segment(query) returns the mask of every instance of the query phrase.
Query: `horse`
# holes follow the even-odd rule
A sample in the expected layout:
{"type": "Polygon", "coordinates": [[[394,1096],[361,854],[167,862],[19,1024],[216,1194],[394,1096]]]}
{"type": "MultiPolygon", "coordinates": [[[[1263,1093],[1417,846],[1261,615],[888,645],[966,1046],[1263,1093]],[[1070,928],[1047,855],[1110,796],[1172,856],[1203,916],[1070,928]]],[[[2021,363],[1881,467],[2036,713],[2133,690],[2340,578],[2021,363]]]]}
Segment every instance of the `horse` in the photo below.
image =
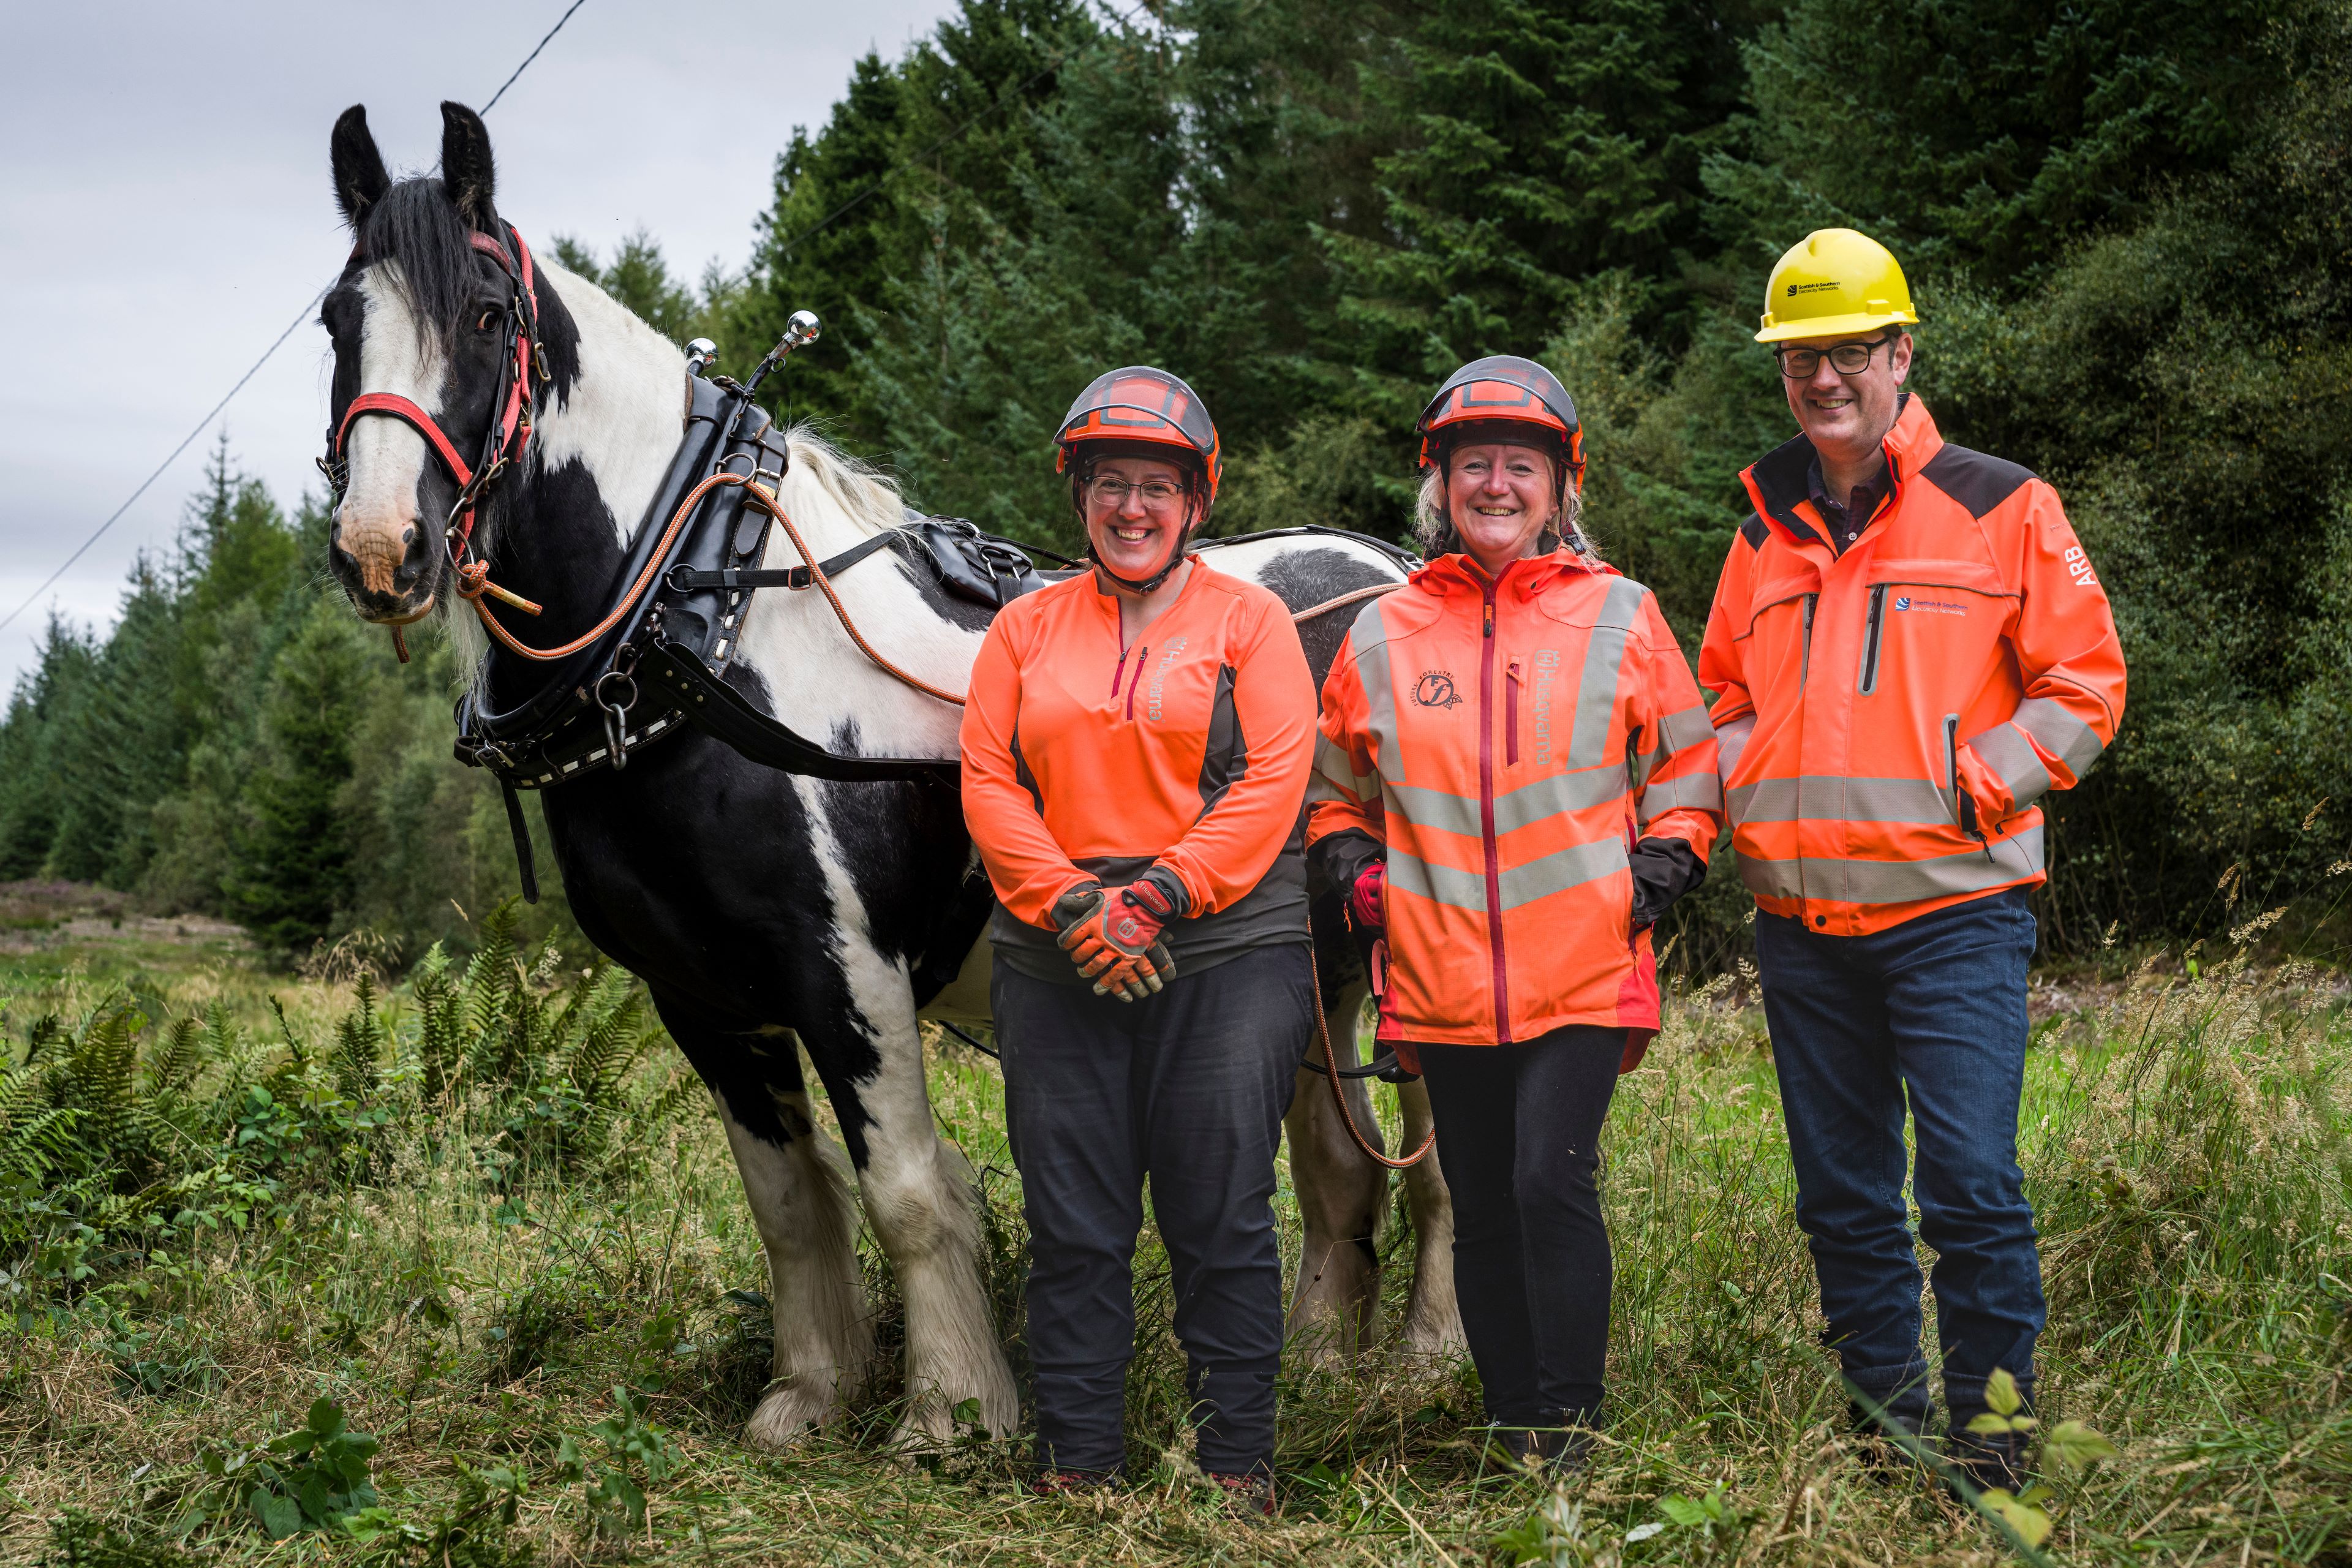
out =
{"type": "MultiPolygon", "coordinates": [[[[643,979],[664,1025],[712,1096],[768,1260],[775,1344],[771,1381],[745,1428],[751,1445],[783,1448],[833,1421],[868,1386],[875,1343],[856,1249],[858,1199],[905,1300],[903,1442],[949,1438],[967,1400],[993,1434],[1017,1428],[1019,1398],[979,1274],[980,1229],[968,1163],[937,1131],[927,1095],[920,1019],[986,1023],[990,892],[950,783],[833,783],[757,765],[699,731],[684,727],[543,793],[544,820],[572,913],[595,947],[643,979]],[[828,1096],[842,1136],[837,1149],[813,1119],[802,1052],[828,1096]]],[[[680,350],[586,279],[534,258],[535,329],[524,341],[520,443],[495,484],[466,486],[408,416],[346,418],[362,393],[422,410],[456,453],[485,447],[513,376],[518,289],[496,205],[490,140],[478,114],[446,102],[439,175],[391,179],[359,105],[336,121],[330,144],[336,200],[355,244],[320,312],[333,352],[330,430],[342,437],[330,568],[362,620],[394,627],[438,615],[459,641],[478,700],[494,710],[528,696],[539,677],[520,658],[493,657],[452,565],[457,516],[504,591],[540,605],[536,619],[497,609],[534,641],[559,642],[592,626],[605,608],[677,447],[689,366],[680,350]]],[[[777,590],[755,595],[725,679],[756,706],[840,754],[953,761],[961,709],[890,678],[856,649],[820,595],[777,590]]],[[[1387,1173],[1352,1146],[1328,1084],[1303,1064],[1287,1130],[1306,1241],[1288,1320],[1302,1349],[1342,1359],[1372,1342],[1387,1173]]],[[[902,671],[960,692],[989,618],[884,549],[834,581],[842,613],[881,641],[902,671]]],[[[910,518],[892,483],[797,426],[776,498],[818,561],[910,518]]],[[[1340,538],[1292,538],[1220,543],[1215,565],[1268,586],[1297,609],[1401,578],[1386,554],[1340,538]]],[[[1433,1160],[1406,1181],[1421,1245],[1402,1342],[1420,1352],[1458,1349],[1445,1192],[1433,1160]]],[[[1351,1058],[1363,973],[1328,889],[1318,903],[1318,949],[1331,1038],[1351,1058]]],[[[1323,615],[1301,626],[1319,681],[1348,618],[1323,615]]],[[[1429,1127],[1426,1096],[1413,1084],[1403,1091],[1409,1139],[1429,1127]]],[[[803,564],[779,532],[764,563],[803,564]]],[[[1362,1085],[1349,1085],[1356,1123],[1373,1127],[1362,1085]]]]}

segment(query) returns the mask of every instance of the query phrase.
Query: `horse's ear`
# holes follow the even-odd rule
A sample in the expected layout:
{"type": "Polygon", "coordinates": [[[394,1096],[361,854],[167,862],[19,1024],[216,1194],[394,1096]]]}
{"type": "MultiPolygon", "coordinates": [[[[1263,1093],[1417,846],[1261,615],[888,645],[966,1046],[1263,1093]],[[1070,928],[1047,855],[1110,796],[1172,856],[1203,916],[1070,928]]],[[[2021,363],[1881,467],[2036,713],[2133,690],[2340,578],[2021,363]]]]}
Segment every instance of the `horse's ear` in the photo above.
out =
{"type": "Polygon", "coordinates": [[[348,225],[356,231],[367,208],[384,195],[392,184],[366,121],[364,106],[352,105],[337,119],[331,138],[331,157],[337,203],[348,225]]]}
{"type": "Polygon", "coordinates": [[[487,130],[478,115],[460,103],[443,101],[444,133],[441,165],[444,185],[463,216],[472,228],[487,233],[495,233],[494,175],[491,150],[487,130]]]}

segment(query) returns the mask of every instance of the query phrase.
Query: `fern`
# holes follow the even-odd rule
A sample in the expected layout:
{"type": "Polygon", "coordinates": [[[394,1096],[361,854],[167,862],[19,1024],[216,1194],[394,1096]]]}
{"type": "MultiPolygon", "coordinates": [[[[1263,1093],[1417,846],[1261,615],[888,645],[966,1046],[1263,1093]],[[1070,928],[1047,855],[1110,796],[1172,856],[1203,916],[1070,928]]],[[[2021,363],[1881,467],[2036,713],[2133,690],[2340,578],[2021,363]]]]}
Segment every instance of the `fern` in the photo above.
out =
{"type": "Polygon", "coordinates": [[[163,1044],[149,1054],[144,1068],[145,1090],[152,1097],[181,1096],[192,1086],[204,1062],[204,1027],[193,1015],[177,1019],[163,1044]]]}
{"type": "Polygon", "coordinates": [[[376,1012],[377,996],[373,975],[362,967],[354,979],[354,1007],[341,1019],[337,1026],[337,1047],[334,1065],[339,1089],[345,1100],[355,1105],[370,1103],[375,1099],[381,1079],[380,1057],[382,1032],[376,1012]]]}

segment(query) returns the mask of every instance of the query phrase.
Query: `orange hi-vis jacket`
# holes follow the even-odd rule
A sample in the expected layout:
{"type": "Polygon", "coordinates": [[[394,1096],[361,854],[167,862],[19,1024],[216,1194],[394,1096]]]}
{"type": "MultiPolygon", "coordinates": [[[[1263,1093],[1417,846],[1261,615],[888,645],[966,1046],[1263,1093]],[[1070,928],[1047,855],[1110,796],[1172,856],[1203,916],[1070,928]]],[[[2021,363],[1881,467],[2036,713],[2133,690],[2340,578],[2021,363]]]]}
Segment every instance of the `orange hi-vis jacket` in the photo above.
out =
{"type": "Polygon", "coordinates": [[[1647,589],[1608,568],[1558,551],[1515,562],[1491,581],[1465,554],[1444,555],[1360,611],[1325,681],[1315,776],[1309,781],[1309,842],[1359,829],[1383,845],[1389,967],[1378,1035],[1415,1044],[1508,1045],[1574,1024],[1656,1031],[1660,1007],[1648,931],[1633,931],[1629,849],[1643,836],[1683,838],[1703,862],[1722,825],[1713,729],[1683,654],[1647,589]]]}
{"type": "Polygon", "coordinates": [[[2042,794],[2074,785],[2113,739],[2125,704],[2126,668],[2108,600],[2051,486],[2019,466],[1943,442],[1924,404],[1907,394],[1885,446],[1892,489],[1856,541],[1839,555],[1808,495],[1813,447],[1799,436],[1742,474],[1757,510],[1739,530],[1720,578],[1700,657],[1699,681],[1719,697],[1713,710],[1739,871],[1762,909],[1832,936],[1875,932],[1932,910],[2045,879],[2042,794]]]}
{"type": "Polygon", "coordinates": [[[1165,935],[1181,974],[1264,941],[1307,941],[1304,865],[1297,833],[1312,741],[1315,690],[1290,613],[1271,591],[1217,572],[1197,557],[1174,605],[1123,646],[1118,603],[1088,572],[1018,598],[995,616],[975,662],[960,735],[965,819],[1002,905],[993,927],[1000,952],[1021,967],[1021,953],[1049,960],[1044,973],[1076,975],[1055,945],[1052,907],[1062,895],[1088,881],[1123,887],[1157,864],[1181,881],[1189,907],[1165,935]]]}

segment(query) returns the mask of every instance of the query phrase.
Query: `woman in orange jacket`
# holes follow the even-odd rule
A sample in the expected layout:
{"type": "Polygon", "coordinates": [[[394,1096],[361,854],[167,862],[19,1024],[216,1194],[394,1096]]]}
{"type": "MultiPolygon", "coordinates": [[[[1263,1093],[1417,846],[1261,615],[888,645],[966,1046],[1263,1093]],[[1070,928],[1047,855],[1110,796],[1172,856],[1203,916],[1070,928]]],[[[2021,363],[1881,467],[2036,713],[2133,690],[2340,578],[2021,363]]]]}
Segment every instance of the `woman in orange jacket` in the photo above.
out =
{"type": "Polygon", "coordinates": [[[1158,369],[1130,366],[1102,375],[1079,396],[1056,437],[1094,569],[1019,599],[995,617],[977,658],[961,737],[965,816],[997,895],[992,992],[1012,1141],[1029,1226],[1028,1338],[1034,1366],[1040,1490],[1107,1482],[1121,1468],[1123,1389],[1133,1338],[1131,1263],[1148,1173],[1196,1405],[1198,1463],[1246,1510],[1271,1511],[1275,1377],[1282,1342],[1280,1265],[1271,1212],[1280,1128],[1316,1017],[1299,814],[1312,742],[1315,690],[1290,615],[1273,593],[1216,572],[1184,547],[1214,500],[1221,460],[1215,428],[1189,386],[1158,369]]]}
{"type": "Polygon", "coordinates": [[[1320,870],[1350,893],[1352,918],[1383,931],[1388,955],[1378,1034],[1425,1077],[1456,1222],[1454,1263],[1465,1333],[1500,1440],[1524,1458],[1579,1455],[1601,1406],[1612,1266],[1594,1178],[1599,1137],[1618,1073],[1635,1063],[1660,1023],[1650,926],[1701,878],[1722,817],[1713,729],[1685,660],[1648,591],[1600,562],[1576,524],[1584,460],[1574,405],[1552,374],[1529,360],[1496,355],[1461,367],[1421,416],[1422,529],[1430,563],[1360,614],[1325,683],[1307,835],[1320,870]]]}

